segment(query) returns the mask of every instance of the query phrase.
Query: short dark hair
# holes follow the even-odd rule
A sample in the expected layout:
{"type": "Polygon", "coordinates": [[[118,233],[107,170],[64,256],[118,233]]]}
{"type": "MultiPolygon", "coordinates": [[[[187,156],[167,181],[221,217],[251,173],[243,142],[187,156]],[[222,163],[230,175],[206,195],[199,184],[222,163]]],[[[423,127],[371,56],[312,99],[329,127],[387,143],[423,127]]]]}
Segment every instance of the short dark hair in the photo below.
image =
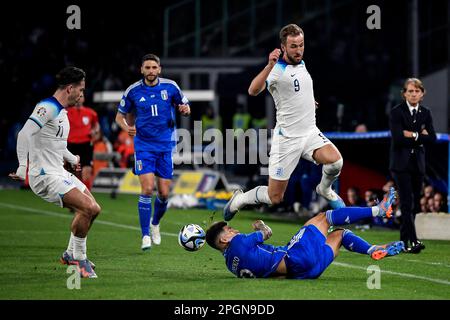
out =
{"type": "Polygon", "coordinates": [[[227,225],[227,222],[223,221],[218,221],[220,222],[216,222],[209,227],[206,233],[206,241],[208,245],[215,249],[220,250],[217,245],[217,241],[216,243],[217,238],[223,230],[223,227],[227,225]]]}
{"type": "Polygon", "coordinates": [[[80,82],[85,79],[86,75],[86,73],[81,69],[76,67],[70,66],[59,71],[56,75],[56,81],[57,85],[59,88],[64,87],[71,84],[75,84],[80,82]]]}
{"type": "Polygon", "coordinates": [[[283,45],[286,45],[287,37],[290,36],[297,36],[301,34],[304,35],[304,33],[303,31],[298,25],[294,24],[288,24],[281,29],[279,34],[280,40],[283,45]]]}
{"type": "Polygon", "coordinates": [[[149,60],[152,60],[156,62],[159,66],[160,64],[160,58],[154,54],[147,54],[143,56],[142,61],[142,65],[145,61],[149,60]]]}

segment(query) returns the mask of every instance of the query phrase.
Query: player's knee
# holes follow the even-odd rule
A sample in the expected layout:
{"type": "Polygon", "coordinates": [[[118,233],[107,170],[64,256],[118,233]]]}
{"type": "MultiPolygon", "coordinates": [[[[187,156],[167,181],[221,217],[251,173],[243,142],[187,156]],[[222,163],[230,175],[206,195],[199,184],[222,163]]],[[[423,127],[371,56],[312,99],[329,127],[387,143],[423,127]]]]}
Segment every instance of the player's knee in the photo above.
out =
{"type": "Polygon", "coordinates": [[[158,196],[158,199],[162,202],[166,202],[168,200],[169,196],[169,192],[168,191],[166,192],[159,192],[157,198],[158,196]]]}
{"type": "Polygon", "coordinates": [[[101,211],[101,207],[95,202],[93,202],[95,201],[91,202],[87,209],[88,213],[91,217],[99,215],[101,211]]]}
{"type": "Polygon", "coordinates": [[[342,156],[340,159],[332,163],[327,164],[323,165],[323,170],[326,174],[331,176],[335,176],[339,175],[343,166],[343,161],[342,156]]]}
{"type": "Polygon", "coordinates": [[[318,220],[322,221],[323,220],[327,221],[326,220],[326,214],[325,212],[321,212],[317,214],[315,218],[318,220]]]}
{"type": "Polygon", "coordinates": [[[144,195],[149,196],[153,196],[153,187],[142,186],[141,190],[141,194],[144,195]]]}

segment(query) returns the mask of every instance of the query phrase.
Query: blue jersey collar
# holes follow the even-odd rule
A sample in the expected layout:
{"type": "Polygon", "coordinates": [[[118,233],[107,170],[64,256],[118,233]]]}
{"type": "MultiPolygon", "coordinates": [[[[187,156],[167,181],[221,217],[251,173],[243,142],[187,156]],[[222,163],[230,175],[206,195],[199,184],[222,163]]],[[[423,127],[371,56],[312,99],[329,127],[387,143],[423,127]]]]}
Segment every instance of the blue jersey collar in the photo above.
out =
{"type": "Polygon", "coordinates": [[[58,100],[53,96],[47,99],[51,101],[57,106],[58,110],[58,112],[62,110],[63,108],[64,110],[64,106],[62,106],[58,100]]]}

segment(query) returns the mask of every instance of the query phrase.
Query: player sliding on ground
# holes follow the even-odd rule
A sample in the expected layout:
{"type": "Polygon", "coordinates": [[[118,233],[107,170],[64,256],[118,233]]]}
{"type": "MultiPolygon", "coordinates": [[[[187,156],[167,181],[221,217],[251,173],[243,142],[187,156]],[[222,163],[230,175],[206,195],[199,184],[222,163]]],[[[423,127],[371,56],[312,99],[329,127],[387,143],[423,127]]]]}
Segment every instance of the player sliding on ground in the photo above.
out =
{"type": "Polygon", "coordinates": [[[255,232],[248,234],[243,234],[229,226],[223,221],[214,223],[206,232],[206,241],[212,247],[222,252],[228,269],[238,277],[254,277],[258,278],[275,277],[284,277],[294,279],[315,279],[319,277],[338,255],[341,244],[348,250],[362,254],[366,254],[376,261],[385,257],[399,254],[404,248],[404,244],[401,240],[384,245],[373,245],[357,236],[347,229],[337,229],[328,234],[329,227],[350,224],[362,219],[378,216],[390,218],[392,214],[392,204],[395,198],[395,191],[392,187],[390,193],[375,207],[345,207],[321,213],[307,221],[303,227],[294,235],[286,246],[275,246],[262,243],[271,237],[273,231],[260,220],[255,221],[253,228],[255,232]]]}

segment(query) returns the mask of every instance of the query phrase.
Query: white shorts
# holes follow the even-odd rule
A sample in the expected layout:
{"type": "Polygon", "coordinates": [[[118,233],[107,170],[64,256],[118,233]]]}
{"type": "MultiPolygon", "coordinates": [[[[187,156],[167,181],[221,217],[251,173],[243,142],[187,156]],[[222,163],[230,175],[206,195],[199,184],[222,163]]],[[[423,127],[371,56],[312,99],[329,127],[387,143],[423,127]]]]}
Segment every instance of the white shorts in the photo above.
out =
{"type": "Polygon", "coordinates": [[[63,207],[63,203],[62,199],[65,194],[74,188],[78,188],[82,192],[86,191],[86,186],[74,175],[66,171],[64,175],[60,175],[48,174],[36,176],[29,176],[29,184],[32,190],[35,194],[43,199],[48,202],[52,203],[61,207],[63,207]]]}
{"type": "Polygon", "coordinates": [[[272,179],[279,180],[288,180],[301,158],[303,158],[316,164],[318,164],[312,157],[315,150],[332,143],[329,139],[324,136],[318,128],[315,128],[309,135],[301,137],[286,137],[274,132],[270,153],[269,162],[269,175],[272,179]]]}

